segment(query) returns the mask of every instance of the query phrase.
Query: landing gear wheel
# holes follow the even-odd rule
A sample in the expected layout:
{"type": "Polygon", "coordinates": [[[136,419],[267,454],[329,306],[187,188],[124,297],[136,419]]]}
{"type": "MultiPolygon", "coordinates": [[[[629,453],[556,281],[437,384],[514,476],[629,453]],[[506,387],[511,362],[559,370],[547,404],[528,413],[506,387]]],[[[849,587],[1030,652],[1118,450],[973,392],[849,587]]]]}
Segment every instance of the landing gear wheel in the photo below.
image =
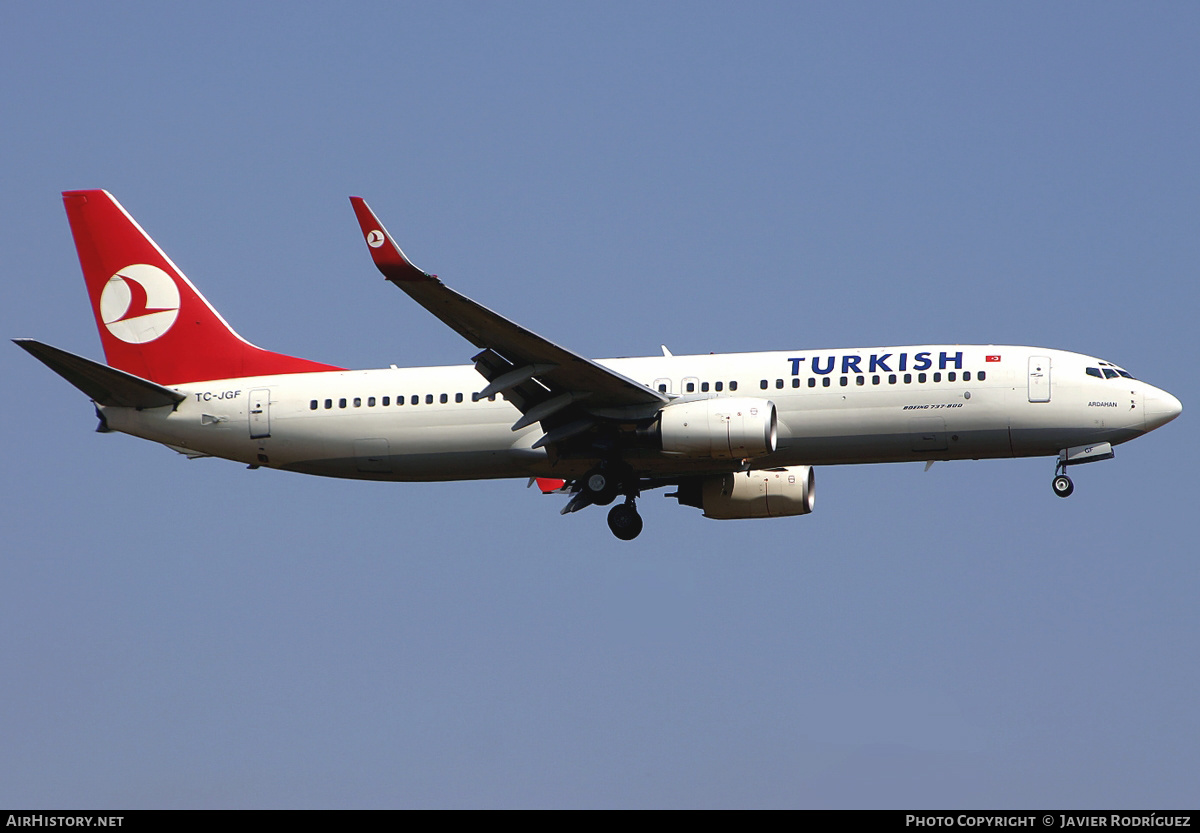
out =
{"type": "Polygon", "coordinates": [[[641,532],[643,528],[643,520],[632,503],[623,503],[612,508],[608,515],[608,524],[612,532],[618,539],[627,541],[635,539],[641,532]]]}
{"type": "Polygon", "coordinates": [[[1052,483],[1052,487],[1056,495],[1063,498],[1069,497],[1073,492],[1074,488],[1072,480],[1064,474],[1054,476],[1052,483]]]}
{"type": "Polygon", "coordinates": [[[606,471],[593,471],[585,476],[583,480],[583,487],[594,504],[602,506],[610,504],[619,495],[620,483],[606,471]]]}

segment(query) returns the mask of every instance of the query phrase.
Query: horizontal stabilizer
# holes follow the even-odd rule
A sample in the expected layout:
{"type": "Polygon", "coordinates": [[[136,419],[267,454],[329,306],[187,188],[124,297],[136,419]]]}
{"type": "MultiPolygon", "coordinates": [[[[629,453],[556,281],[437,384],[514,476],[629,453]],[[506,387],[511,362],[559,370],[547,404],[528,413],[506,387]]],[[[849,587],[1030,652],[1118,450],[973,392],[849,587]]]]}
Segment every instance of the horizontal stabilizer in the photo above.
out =
{"type": "Polygon", "coordinates": [[[99,404],[105,406],[151,408],[176,405],[187,397],[182,394],[142,378],[31,339],[13,339],[17,344],[99,404]]]}

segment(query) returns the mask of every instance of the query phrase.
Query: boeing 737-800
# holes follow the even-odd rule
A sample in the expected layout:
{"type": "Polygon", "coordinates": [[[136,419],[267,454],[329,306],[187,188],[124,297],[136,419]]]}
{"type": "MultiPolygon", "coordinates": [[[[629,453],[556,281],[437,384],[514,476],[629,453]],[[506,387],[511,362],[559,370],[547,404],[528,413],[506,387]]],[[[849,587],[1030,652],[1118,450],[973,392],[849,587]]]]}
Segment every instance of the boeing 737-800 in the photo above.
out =
{"type": "Polygon", "coordinates": [[[1112,458],[1114,446],[1153,430],[1180,415],[1180,401],[1110,362],[1073,352],[1021,346],[931,345],[677,356],[592,360],[561,347],[465,297],[413,265],[360,197],[350,199],[369,252],[382,275],[478,348],[470,366],[351,370],[267,351],[242,340],[110,193],[89,189],[62,195],[108,364],[101,364],[27,338],[16,342],[94,400],[102,431],[118,431],[164,444],[190,457],[215,456],[263,467],[335,477],[390,481],[531,478],[545,491],[568,494],[563,514],[623,499],[609,511],[608,524],[617,538],[632,540],[643,528],[634,502],[644,490],[672,486],[677,500],[719,520],[803,515],[814,510],[816,465],[1058,455],[1052,489],[1065,498],[1074,490],[1066,467],[1112,458]]]}

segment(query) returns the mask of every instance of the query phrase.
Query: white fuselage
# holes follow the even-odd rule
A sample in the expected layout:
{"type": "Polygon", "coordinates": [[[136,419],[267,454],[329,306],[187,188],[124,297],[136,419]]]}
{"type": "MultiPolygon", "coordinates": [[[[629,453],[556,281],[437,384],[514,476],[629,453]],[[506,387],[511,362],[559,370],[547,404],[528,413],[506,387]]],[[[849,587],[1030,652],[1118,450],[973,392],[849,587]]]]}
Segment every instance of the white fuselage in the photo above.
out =
{"type": "MultiPolygon", "coordinates": [[[[752,467],[938,460],[1051,455],[1066,447],[1101,442],[1119,444],[1155,428],[1177,413],[1178,400],[1096,358],[1058,350],[1009,346],[932,345],[921,346],[607,359],[601,365],[683,401],[729,395],[768,399],[778,408],[778,450],[751,462],[752,467]]],[[[380,480],[421,481],[538,476],[569,478],[581,475],[595,461],[555,458],[532,446],[544,432],[537,424],[512,431],[522,414],[501,396],[474,400],[486,382],[471,365],[305,373],[220,380],[172,386],[188,397],[174,409],[101,408],[110,428],[163,443],[196,455],[210,455],[262,466],[330,476],[380,480]]],[[[728,461],[690,458],[652,450],[631,462],[642,476],[665,477],[729,470],[728,461]]]]}

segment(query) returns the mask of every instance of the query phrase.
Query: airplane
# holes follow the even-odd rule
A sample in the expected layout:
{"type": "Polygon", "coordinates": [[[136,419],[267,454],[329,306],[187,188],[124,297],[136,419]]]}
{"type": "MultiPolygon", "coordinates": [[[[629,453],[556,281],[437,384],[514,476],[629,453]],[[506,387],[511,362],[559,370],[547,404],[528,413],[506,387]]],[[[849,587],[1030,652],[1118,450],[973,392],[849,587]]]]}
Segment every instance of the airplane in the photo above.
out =
{"type": "Polygon", "coordinates": [[[240,337],[118,202],[105,190],[64,191],[63,199],[107,361],[106,365],[27,338],[14,341],[93,400],[101,432],[115,431],[158,442],[191,458],[219,457],[261,467],[325,476],[385,481],[438,481],[526,477],[544,493],[568,495],[562,514],[609,504],[608,525],[618,539],[633,540],[643,528],[635,502],[645,490],[674,486],[669,496],[718,520],[805,515],[815,507],[814,466],[1018,457],[1056,456],[1052,491],[1065,498],[1075,490],[1067,468],[1113,458],[1113,447],[1164,425],[1182,413],[1180,400],[1108,361],[1074,352],[1012,345],[927,345],[699,355],[671,355],[593,360],[553,343],[455,291],[411,262],[360,196],[350,198],[366,247],[380,273],[477,348],[471,365],[353,370],[264,350],[240,337]]]}

